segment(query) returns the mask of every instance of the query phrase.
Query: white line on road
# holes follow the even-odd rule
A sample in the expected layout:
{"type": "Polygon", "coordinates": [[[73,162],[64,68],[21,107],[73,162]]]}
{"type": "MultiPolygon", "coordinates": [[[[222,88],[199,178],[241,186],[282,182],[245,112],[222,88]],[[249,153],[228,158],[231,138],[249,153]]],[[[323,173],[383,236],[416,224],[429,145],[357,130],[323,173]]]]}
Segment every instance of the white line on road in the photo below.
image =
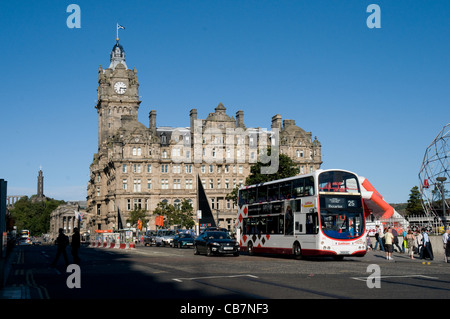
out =
{"type": "MultiPolygon", "coordinates": [[[[416,278],[418,277],[428,279],[438,279],[438,277],[434,277],[422,275],[398,275],[396,276],[378,276],[370,277],[372,279],[377,279],[396,278],[416,278]]],[[[367,281],[369,277],[350,277],[352,279],[362,281],[367,281]]]]}
{"type": "Polygon", "coordinates": [[[230,278],[245,277],[258,278],[258,277],[253,275],[247,274],[241,274],[239,275],[231,275],[225,276],[227,275],[217,276],[209,276],[201,277],[183,278],[175,278],[172,280],[179,282],[187,281],[192,280],[210,279],[225,278],[230,278]]]}

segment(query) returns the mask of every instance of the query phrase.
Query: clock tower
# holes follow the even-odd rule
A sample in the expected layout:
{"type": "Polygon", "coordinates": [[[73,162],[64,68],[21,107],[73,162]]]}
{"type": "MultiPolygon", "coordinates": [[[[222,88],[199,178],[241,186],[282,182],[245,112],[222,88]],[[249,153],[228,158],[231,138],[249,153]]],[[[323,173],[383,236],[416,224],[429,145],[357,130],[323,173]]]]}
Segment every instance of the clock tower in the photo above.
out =
{"type": "Polygon", "coordinates": [[[122,46],[117,39],[110,55],[110,64],[108,68],[104,69],[100,66],[98,72],[98,99],[96,107],[98,114],[98,146],[100,150],[105,143],[111,138],[121,126],[121,119],[124,114],[138,120],[138,111],[140,103],[139,96],[137,73],[136,69],[128,69],[125,60],[125,52],[122,46]]]}

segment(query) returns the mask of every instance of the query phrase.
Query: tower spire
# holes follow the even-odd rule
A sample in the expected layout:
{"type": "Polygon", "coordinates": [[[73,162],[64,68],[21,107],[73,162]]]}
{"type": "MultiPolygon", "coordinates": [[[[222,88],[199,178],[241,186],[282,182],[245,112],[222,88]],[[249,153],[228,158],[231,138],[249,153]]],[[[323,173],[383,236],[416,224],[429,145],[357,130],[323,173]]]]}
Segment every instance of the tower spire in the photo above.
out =
{"type": "Polygon", "coordinates": [[[114,68],[120,63],[122,63],[125,67],[127,70],[127,66],[125,62],[125,53],[123,48],[119,43],[119,29],[124,29],[126,28],[122,26],[117,23],[116,26],[116,43],[113,48],[110,57],[110,68],[114,68]]]}

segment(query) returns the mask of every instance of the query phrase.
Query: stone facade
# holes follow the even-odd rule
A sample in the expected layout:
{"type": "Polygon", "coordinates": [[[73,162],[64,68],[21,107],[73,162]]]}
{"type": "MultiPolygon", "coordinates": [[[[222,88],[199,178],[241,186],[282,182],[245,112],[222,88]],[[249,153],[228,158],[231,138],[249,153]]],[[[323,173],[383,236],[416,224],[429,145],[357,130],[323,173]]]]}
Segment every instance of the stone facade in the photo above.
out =
{"type": "Polygon", "coordinates": [[[86,236],[88,229],[87,225],[90,219],[86,215],[86,203],[82,201],[80,202],[68,202],[65,204],[58,206],[50,215],[50,223],[49,234],[50,242],[54,242],[57,237],[59,233],[59,228],[63,229],[65,234],[69,236],[73,234],[75,227],[79,227],[81,235],[86,236]]]}
{"type": "Polygon", "coordinates": [[[98,151],[94,156],[90,169],[90,178],[87,189],[87,212],[90,217],[90,231],[117,229],[119,209],[124,222],[135,207],[147,210],[150,221],[147,229],[156,229],[152,213],[158,203],[164,201],[176,205],[186,199],[190,200],[196,212],[197,175],[202,182],[213,213],[219,220],[219,226],[233,230],[237,211],[233,203],[225,199],[235,186],[242,185],[249,174],[251,165],[259,159],[259,150],[265,149],[268,145],[291,157],[298,166],[300,174],[319,169],[321,164],[321,145],[316,138],[296,125],[294,120],[283,120],[279,114],[273,116],[270,130],[263,130],[259,128],[246,128],[244,121],[244,112],[239,110],[234,117],[227,115],[225,106],[221,103],[204,119],[198,119],[197,109],[191,109],[188,113],[190,126],[178,128],[157,125],[156,110],[150,111],[148,127],[138,121],[138,111],[140,103],[138,90],[139,86],[136,69],[131,70],[126,66],[124,48],[117,42],[111,53],[111,63],[108,69],[99,68],[98,79],[98,101],[96,107],[98,114],[98,151]]]}

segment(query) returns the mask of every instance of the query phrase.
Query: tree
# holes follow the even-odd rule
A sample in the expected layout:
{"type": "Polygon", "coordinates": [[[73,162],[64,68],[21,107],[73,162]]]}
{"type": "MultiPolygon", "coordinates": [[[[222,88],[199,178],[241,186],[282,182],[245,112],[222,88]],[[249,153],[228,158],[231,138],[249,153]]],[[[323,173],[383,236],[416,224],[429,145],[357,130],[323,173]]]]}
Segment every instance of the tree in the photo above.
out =
{"type": "MultiPolygon", "coordinates": [[[[290,157],[286,155],[279,153],[279,164],[277,172],[273,174],[261,174],[261,167],[268,165],[260,162],[253,164],[250,169],[250,175],[246,178],[245,185],[250,185],[257,184],[280,179],[294,176],[298,174],[298,169],[290,157]]],[[[237,205],[237,199],[239,186],[236,186],[226,197],[226,199],[234,201],[237,205]]],[[[270,149],[269,152],[270,156],[270,149]]]]}
{"type": "Polygon", "coordinates": [[[298,169],[292,160],[289,156],[283,154],[279,154],[279,164],[277,172],[273,174],[261,174],[261,167],[266,166],[264,163],[258,162],[252,165],[250,169],[250,175],[246,179],[245,184],[248,185],[257,184],[270,181],[294,176],[298,173],[298,169]]]}
{"type": "Polygon", "coordinates": [[[417,186],[414,186],[411,190],[407,204],[406,210],[408,215],[423,215],[424,211],[421,202],[421,195],[419,190],[417,186]]]}
{"type": "Polygon", "coordinates": [[[50,214],[60,205],[65,203],[64,201],[47,198],[43,201],[33,201],[33,197],[29,198],[25,196],[15,203],[14,208],[10,210],[11,218],[15,221],[15,225],[18,230],[26,229],[29,230],[32,236],[38,236],[48,232],[50,227],[50,214]]]}
{"type": "Polygon", "coordinates": [[[130,213],[129,218],[125,221],[128,223],[129,223],[134,226],[138,226],[138,221],[140,220],[144,226],[145,225],[147,224],[149,220],[147,217],[146,213],[147,211],[141,208],[134,207],[136,208],[132,211],[130,213]]]}
{"type": "Polygon", "coordinates": [[[188,199],[184,199],[180,206],[175,206],[166,202],[159,202],[153,213],[155,215],[164,217],[164,226],[169,227],[173,225],[181,225],[188,229],[193,227],[195,223],[193,219],[193,209],[192,205],[188,199]]]}
{"type": "Polygon", "coordinates": [[[168,227],[170,226],[170,222],[169,221],[170,217],[173,213],[174,209],[174,206],[165,202],[159,202],[157,205],[157,206],[153,212],[153,214],[159,216],[163,216],[164,218],[164,226],[168,227]]]}

